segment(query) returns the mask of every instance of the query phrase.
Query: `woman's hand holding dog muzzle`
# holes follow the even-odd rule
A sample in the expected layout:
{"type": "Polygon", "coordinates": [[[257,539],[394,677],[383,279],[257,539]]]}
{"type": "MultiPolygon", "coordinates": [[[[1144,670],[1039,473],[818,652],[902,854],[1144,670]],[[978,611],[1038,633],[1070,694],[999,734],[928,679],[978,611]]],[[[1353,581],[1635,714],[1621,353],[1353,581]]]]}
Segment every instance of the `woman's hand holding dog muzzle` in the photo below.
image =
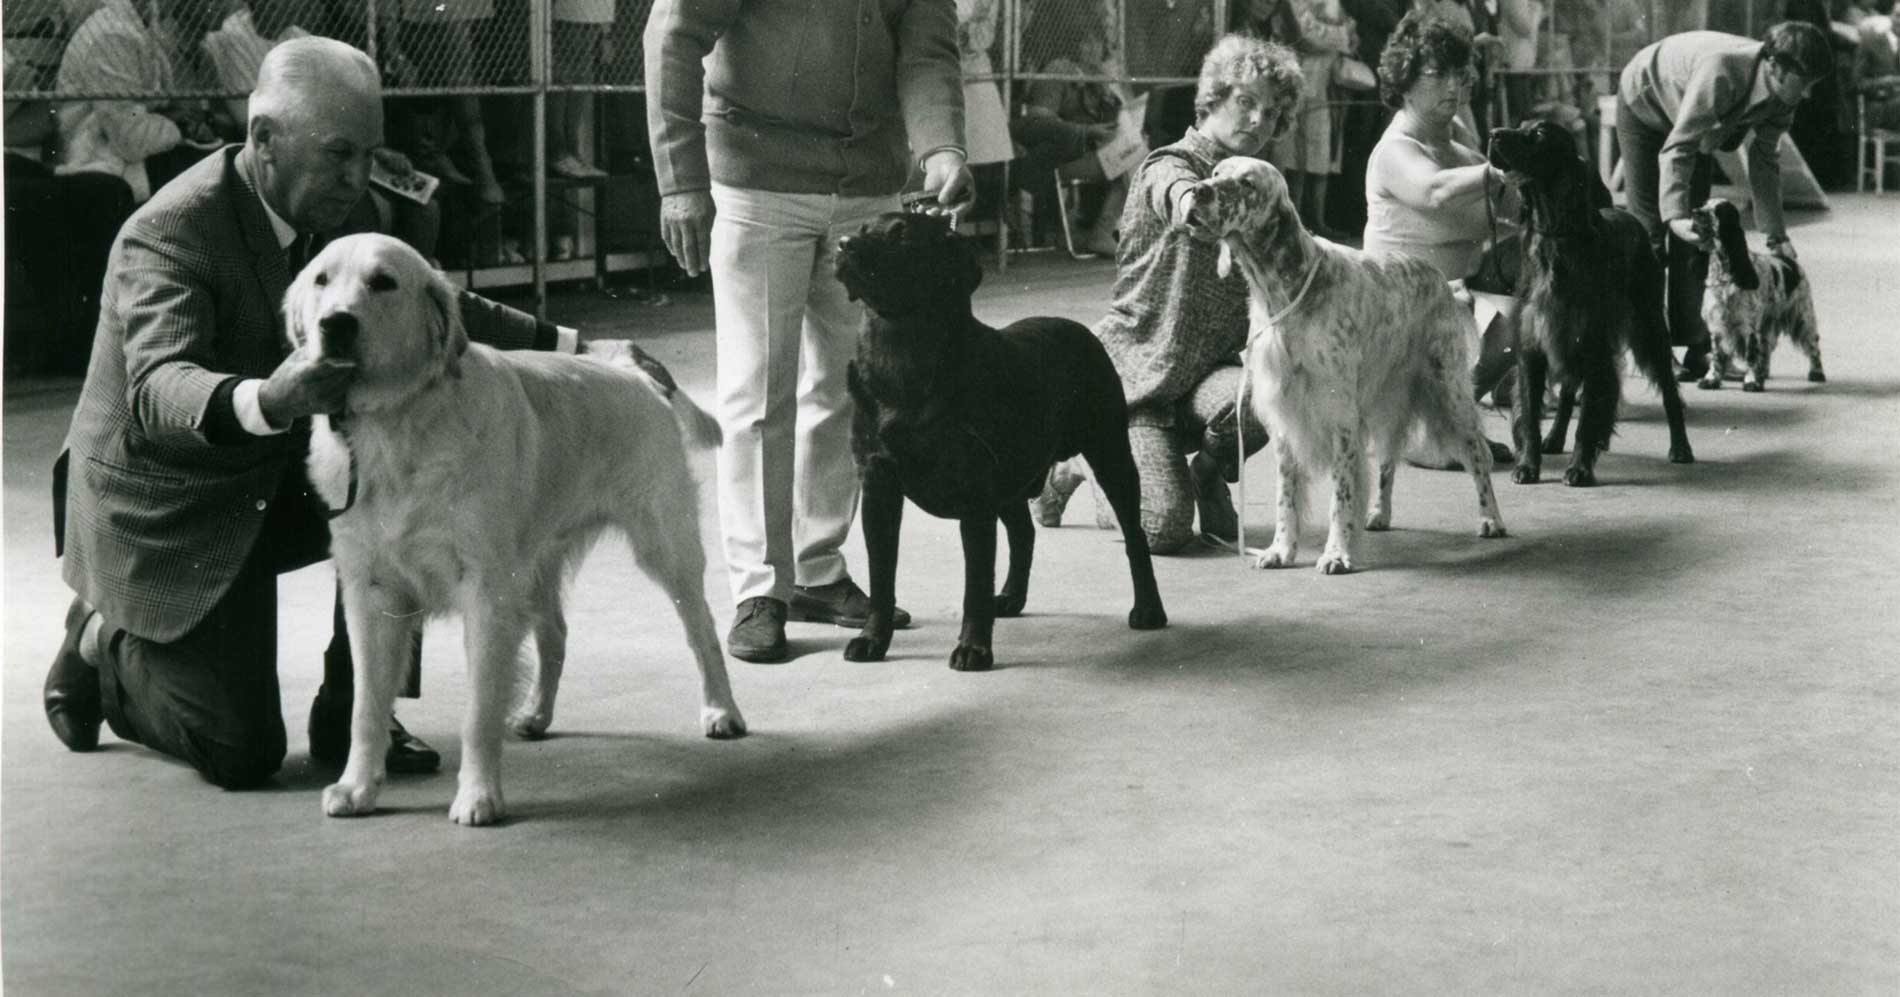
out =
{"type": "Polygon", "coordinates": [[[666,247],[689,277],[695,277],[709,269],[710,236],[716,207],[709,191],[688,191],[664,195],[661,207],[662,236],[666,247]]]}
{"type": "Polygon", "coordinates": [[[284,360],[258,390],[258,406],[267,422],[274,427],[285,427],[296,419],[315,414],[333,413],[341,410],[356,369],[355,361],[332,358],[311,358],[303,350],[294,352],[284,360]]]}

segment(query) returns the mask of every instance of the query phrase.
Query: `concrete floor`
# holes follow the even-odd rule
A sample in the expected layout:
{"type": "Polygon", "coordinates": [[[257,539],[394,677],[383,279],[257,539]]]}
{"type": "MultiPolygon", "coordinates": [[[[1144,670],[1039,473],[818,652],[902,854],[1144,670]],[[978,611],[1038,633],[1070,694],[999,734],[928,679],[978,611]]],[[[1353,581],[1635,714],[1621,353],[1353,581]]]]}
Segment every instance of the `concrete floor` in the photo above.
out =
{"type": "MultiPolygon", "coordinates": [[[[457,624],[431,626],[424,698],[402,709],[410,728],[445,750],[452,772],[394,782],[373,820],[325,820],[300,734],[275,789],[233,795],[110,735],[100,754],[70,755],[47,733],[37,697],[67,596],[50,555],[47,471],[76,396],[72,383],[5,386],[4,981],[8,994],[303,993],[1900,993],[1900,623],[1900,200],[1846,197],[1796,232],[1816,288],[1832,383],[1813,388],[1785,345],[1769,394],[1687,392],[1698,465],[1670,466],[1655,394],[1638,386],[1597,490],[1500,485],[1510,540],[1477,540],[1467,478],[1403,469],[1394,532],[1369,539],[1364,573],[1255,572],[1213,554],[1157,561],[1172,628],[1136,634],[1122,625],[1130,594],[1120,550],[1079,496],[1063,529],[1042,532],[1028,617],[1000,624],[994,674],[948,672],[960,586],[955,528],[912,511],[906,523],[899,598],[919,619],[881,665],[843,662],[844,630],[794,624],[795,661],[732,667],[752,735],[729,744],[696,736],[693,674],[677,623],[622,550],[601,549],[582,572],[571,602],[572,655],[553,740],[507,747],[508,825],[473,831],[446,822],[464,687],[457,624]]],[[[702,399],[710,389],[710,304],[703,293],[638,307],[569,291],[553,307],[594,334],[639,336],[702,399]]],[[[1034,312],[1097,318],[1111,277],[1107,265],[1038,257],[988,280],[978,311],[998,322],[1034,312]]],[[[299,733],[315,687],[332,582],[327,564],[286,578],[282,633],[286,724],[299,733]]],[[[1253,463],[1247,519],[1263,536],[1272,516],[1270,464],[1253,463]]],[[[722,572],[708,574],[716,614],[730,619],[722,572]]]]}

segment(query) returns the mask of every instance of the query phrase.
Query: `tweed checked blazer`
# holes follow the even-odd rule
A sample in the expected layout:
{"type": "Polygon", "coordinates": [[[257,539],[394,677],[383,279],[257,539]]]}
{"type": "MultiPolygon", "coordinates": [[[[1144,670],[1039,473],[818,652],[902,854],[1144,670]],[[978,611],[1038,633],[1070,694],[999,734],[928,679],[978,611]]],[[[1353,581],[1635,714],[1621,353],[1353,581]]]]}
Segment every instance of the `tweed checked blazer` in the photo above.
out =
{"type": "MultiPolygon", "coordinates": [[[[57,543],[63,547],[65,581],[115,625],[154,642],[174,641],[195,627],[224,595],[257,541],[260,526],[284,476],[307,453],[309,425],[302,419],[284,434],[217,443],[208,437],[210,403],[220,384],[233,376],[267,378],[290,352],[280,306],[293,274],[257,192],[242,146],[230,146],[208,156],[165,186],[125,223],[110,252],[90,366],[55,475],[57,543]],[[64,510],[56,490],[64,477],[64,510]]],[[[532,316],[463,294],[463,313],[470,337],[504,348],[533,346],[541,327],[532,316]]],[[[337,235],[373,229],[374,213],[366,199],[337,235]]]]}

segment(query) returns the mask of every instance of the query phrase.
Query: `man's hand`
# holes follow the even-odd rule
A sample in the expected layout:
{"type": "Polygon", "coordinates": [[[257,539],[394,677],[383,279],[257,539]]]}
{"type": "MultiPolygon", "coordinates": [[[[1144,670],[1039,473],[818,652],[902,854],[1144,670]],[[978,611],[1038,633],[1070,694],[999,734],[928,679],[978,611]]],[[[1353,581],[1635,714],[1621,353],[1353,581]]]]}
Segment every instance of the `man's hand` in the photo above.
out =
{"type": "Polygon", "coordinates": [[[1669,231],[1681,241],[1700,247],[1703,243],[1695,228],[1693,220],[1689,218],[1679,218],[1667,222],[1669,231]]]}
{"type": "Polygon", "coordinates": [[[946,149],[932,154],[924,163],[924,177],[923,194],[936,194],[938,210],[947,213],[960,209],[974,194],[972,176],[962,152],[946,149]]]}
{"type": "Polygon", "coordinates": [[[341,410],[356,369],[354,361],[325,358],[313,360],[298,350],[285,359],[258,390],[259,410],[273,427],[287,426],[295,419],[314,414],[327,414],[341,410]]]}
{"type": "Polygon", "coordinates": [[[1087,126],[1090,146],[1094,148],[1099,148],[1108,144],[1114,139],[1119,130],[1119,123],[1100,123],[1087,126]]]}
{"type": "Polygon", "coordinates": [[[667,248],[689,277],[695,277],[709,269],[710,238],[715,211],[710,191],[689,191],[664,195],[661,207],[662,238],[667,248]]]}
{"type": "Polygon", "coordinates": [[[1777,237],[1771,237],[1768,242],[1768,248],[1771,253],[1792,262],[1798,258],[1792,242],[1784,235],[1777,237]]]}

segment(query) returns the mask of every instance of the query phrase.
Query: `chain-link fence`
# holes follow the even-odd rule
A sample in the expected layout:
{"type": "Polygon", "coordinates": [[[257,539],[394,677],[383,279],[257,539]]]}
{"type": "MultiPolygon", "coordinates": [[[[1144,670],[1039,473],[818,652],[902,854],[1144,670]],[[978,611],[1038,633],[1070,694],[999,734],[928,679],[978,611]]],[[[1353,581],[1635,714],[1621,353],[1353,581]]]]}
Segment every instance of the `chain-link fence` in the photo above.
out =
{"type": "MultiPolygon", "coordinates": [[[[551,264],[558,279],[591,275],[657,261],[657,205],[645,136],[642,34],[653,0],[42,0],[7,0],[3,13],[9,141],[14,144],[14,115],[31,105],[107,100],[136,101],[176,120],[191,147],[242,139],[245,99],[265,52],[277,41],[303,32],[337,37],[370,52],[384,73],[391,144],[447,183],[436,241],[442,260],[477,274],[494,265],[527,265],[539,296],[551,264]],[[127,33],[103,30],[116,20],[130,23],[145,40],[128,48],[127,33]]],[[[1085,115],[1146,94],[1155,138],[1192,118],[1192,87],[1201,57],[1218,35],[1264,5],[1254,0],[956,0],[974,162],[1007,164],[1022,152],[1009,130],[1027,103],[1074,101],[1085,115]]],[[[1641,45],[1665,33],[1699,26],[1755,34],[1773,4],[1744,0],[1548,0],[1528,64],[1501,64],[1491,112],[1499,121],[1567,106],[1587,120],[1596,95],[1611,92],[1611,75],[1641,45]]],[[[1372,99],[1336,93],[1320,101],[1319,112],[1339,115],[1372,99]]],[[[490,281],[520,281],[520,271],[508,270],[490,281]]],[[[1284,0],[1298,9],[1322,0],[1284,0]]]]}

